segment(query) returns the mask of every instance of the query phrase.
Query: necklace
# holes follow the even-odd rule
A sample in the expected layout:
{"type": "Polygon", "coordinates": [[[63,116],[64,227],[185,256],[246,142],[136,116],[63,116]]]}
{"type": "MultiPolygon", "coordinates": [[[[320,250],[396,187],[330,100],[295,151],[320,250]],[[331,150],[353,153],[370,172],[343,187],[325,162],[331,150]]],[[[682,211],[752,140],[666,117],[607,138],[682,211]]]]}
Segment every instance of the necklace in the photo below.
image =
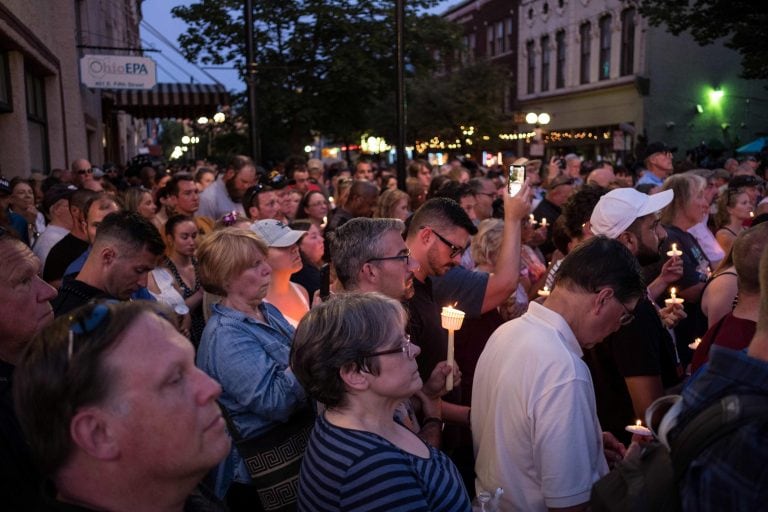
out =
{"type": "Polygon", "coordinates": [[[199,290],[201,286],[198,271],[197,262],[195,258],[192,258],[192,261],[195,277],[194,289],[189,288],[181,276],[175,264],[170,258],[166,258],[166,263],[174,278],[181,289],[183,298],[187,298],[191,296],[199,290]]]}

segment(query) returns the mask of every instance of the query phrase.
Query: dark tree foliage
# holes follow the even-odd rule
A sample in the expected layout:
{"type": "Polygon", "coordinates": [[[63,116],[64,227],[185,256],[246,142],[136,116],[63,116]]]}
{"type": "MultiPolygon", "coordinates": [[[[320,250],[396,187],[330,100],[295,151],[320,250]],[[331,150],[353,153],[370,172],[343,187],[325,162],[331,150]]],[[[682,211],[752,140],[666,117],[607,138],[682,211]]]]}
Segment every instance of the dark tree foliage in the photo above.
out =
{"type": "Polygon", "coordinates": [[[642,0],[640,11],[654,27],[665,24],[674,36],[684,32],[689,32],[700,45],[708,45],[722,38],[726,46],[738,52],[742,57],[742,77],[749,79],[768,79],[768,5],[765,1],[743,0],[642,0]]]}
{"type": "MultiPolygon", "coordinates": [[[[255,40],[259,124],[265,162],[299,150],[310,138],[310,130],[315,130],[341,141],[355,142],[361,133],[375,128],[372,123],[381,99],[395,89],[394,32],[394,0],[254,0],[255,40]]],[[[193,5],[173,7],[173,14],[188,24],[188,30],[179,37],[180,46],[189,60],[209,65],[235,65],[244,75],[245,65],[245,36],[242,0],[197,0],[193,5]]],[[[411,78],[431,75],[435,68],[434,52],[450,54],[458,49],[459,28],[437,16],[421,14],[437,0],[409,0],[406,4],[406,61],[411,78]]]]}

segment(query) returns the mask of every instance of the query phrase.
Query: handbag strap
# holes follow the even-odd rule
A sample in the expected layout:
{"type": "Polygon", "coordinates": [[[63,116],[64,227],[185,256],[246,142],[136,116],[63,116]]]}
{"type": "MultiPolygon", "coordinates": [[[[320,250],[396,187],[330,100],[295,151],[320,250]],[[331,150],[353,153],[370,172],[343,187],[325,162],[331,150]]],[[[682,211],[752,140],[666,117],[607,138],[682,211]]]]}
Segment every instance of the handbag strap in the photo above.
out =
{"type": "Polygon", "coordinates": [[[240,442],[243,439],[239,431],[235,425],[230,415],[226,409],[221,402],[217,402],[221,410],[223,416],[225,420],[229,431],[231,436],[236,443],[240,442]]]}

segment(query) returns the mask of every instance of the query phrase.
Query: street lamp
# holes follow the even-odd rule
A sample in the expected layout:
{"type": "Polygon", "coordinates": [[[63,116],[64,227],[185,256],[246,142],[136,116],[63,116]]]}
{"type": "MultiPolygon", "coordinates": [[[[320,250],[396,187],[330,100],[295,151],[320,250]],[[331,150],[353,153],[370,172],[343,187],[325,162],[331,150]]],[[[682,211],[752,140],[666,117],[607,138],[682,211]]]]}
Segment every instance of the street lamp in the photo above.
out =
{"type": "Polygon", "coordinates": [[[525,117],[526,123],[534,125],[534,142],[530,148],[530,156],[544,156],[544,150],[542,142],[542,130],[541,126],[549,124],[551,120],[550,114],[545,112],[538,113],[534,112],[528,112],[525,117]]]}

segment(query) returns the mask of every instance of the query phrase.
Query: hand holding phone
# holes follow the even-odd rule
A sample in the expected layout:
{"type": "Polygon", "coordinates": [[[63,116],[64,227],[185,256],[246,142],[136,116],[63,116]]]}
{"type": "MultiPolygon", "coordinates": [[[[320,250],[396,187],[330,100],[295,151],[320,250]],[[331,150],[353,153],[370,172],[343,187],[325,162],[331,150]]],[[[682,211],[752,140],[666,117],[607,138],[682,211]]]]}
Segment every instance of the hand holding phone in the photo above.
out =
{"type": "Polygon", "coordinates": [[[512,165],[509,167],[507,184],[508,194],[511,196],[515,196],[521,189],[525,181],[525,165],[512,165]]]}

